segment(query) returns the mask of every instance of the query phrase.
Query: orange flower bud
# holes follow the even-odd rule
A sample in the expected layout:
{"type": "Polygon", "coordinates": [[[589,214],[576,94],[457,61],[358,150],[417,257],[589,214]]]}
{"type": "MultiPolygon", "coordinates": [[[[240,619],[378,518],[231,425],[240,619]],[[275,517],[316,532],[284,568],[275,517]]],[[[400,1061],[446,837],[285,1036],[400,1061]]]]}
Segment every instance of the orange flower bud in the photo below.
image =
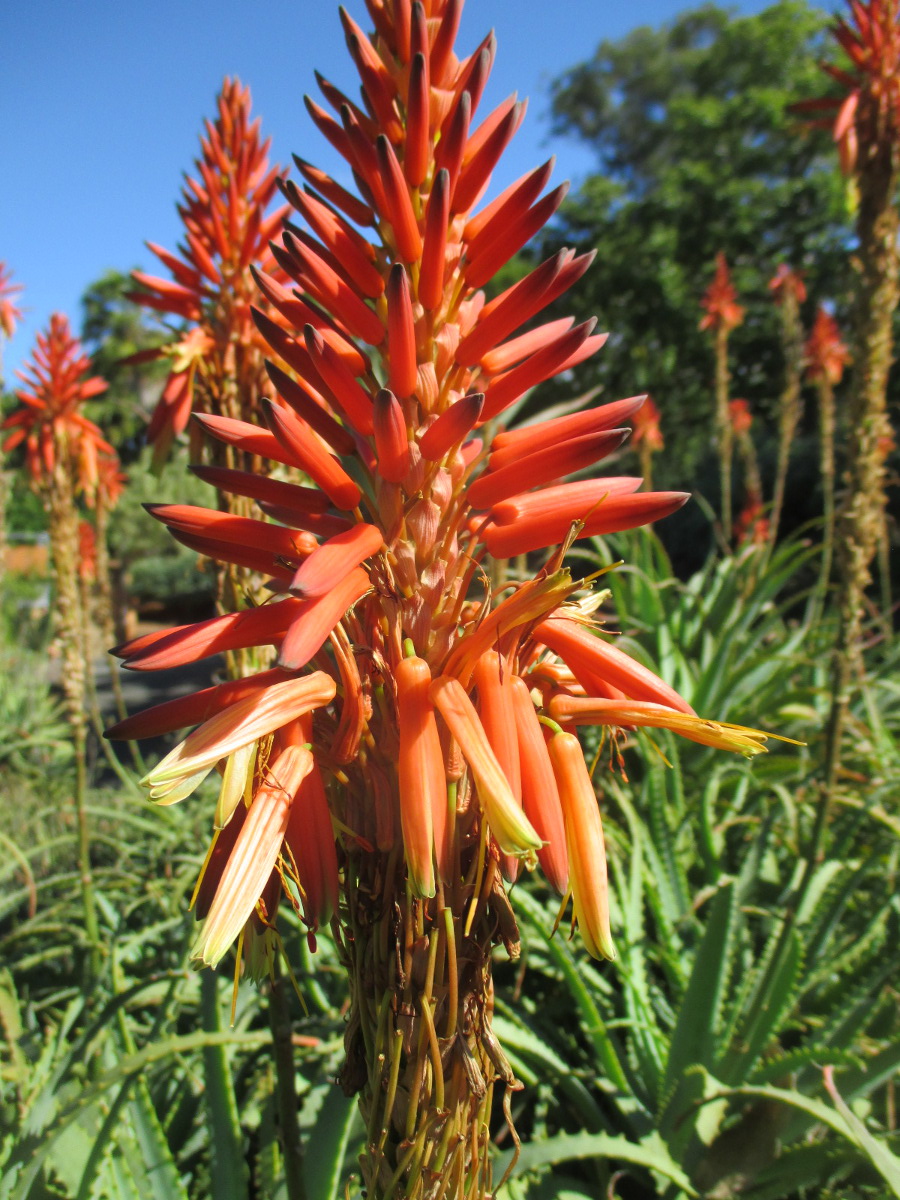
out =
{"type": "Polygon", "coordinates": [[[337,508],[348,510],[357,506],[361,497],[360,489],[333,455],[328,453],[312,433],[310,427],[285,406],[263,400],[261,406],[263,415],[279,442],[292,456],[293,464],[300,467],[331,499],[337,508]]]}
{"type": "Polygon", "coordinates": [[[358,566],[336,584],[324,595],[300,601],[292,622],[284,635],[278,659],[279,666],[297,670],[306,665],[322,646],[334,627],[354,604],[371,588],[368,572],[358,566]]]}
{"type": "Polygon", "coordinates": [[[461,398],[440,415],[422,436],[418,444],[423,456],[431,461],[440,461],[452,447],[460,444],[477,423],[483,408],[484,394],[475,392],[461,398]]]}
{"type": "Polygon", "coordinates": [[[439,858],[446,859],[447,789],[440,739],[429,689],[432,681],[430,668],[422,658],[411,657],[401,660],[395,671],[399,730],[398,776],[403,844],[412,887],[417,896],[433,896],[435,891],[434,861],[435,833],[440,837],[439,858]]]}
{"type": "MultiPolygon", "coordinates": [[[[515,717],[512,702],[512,676],[507,665],[496,651],[488,650],[480,657],[474,668],[473,681],[478,693],[478,711],[490,745],[509,783],[514,798],[521,807],[522,800],[522,777],[515,717]]],[[[519,863],[515,857],[507,856],[501,865],[505,877],[511,881],[517,879],[519,863]]]]}
{"type": "Polygon", "coordinates": [[[582,470],[594,464],[619,447],[628,435],[628,429],[612,429],[547,445],[541,450],[510,462],[506,466],[486,472],[467,489],[467,500],[474,507],[488,507],[532,487],[536,487],[582,470]]]}
{"type": "Polygon", "coordinates": [[[290,586],[292,594],[308,599],[325,595],[352,570],[360,566],[364,560],[377,552],[382,547],[382,533],[376,526],[360,523],[335,536],[320,546],[305,560],[292,579],[290,586]]]}
{"type": "Polygon", "coordinates": [[[586,949],[595,958],[615,958],[615,953],[610,930],[607,867],[604,838],[598,803],[578,739],[573,734],[561,733],[550,739],[549,754],[557,784],[564,817],[574,908],[579,927],[586,949]]]}
{"type": "Polygon", "coordinates": [[[515,676],[512,680],[512,702],[522,779],[522,798],[524,811],[544,844],[537,853],[540,865],[550,883],[560,894],[564,894],[568,886],[569,870],[565,828],[559,794],[542,727],[539,721],[526,682],[515,676]]]}
{"type": "Polygon", "coordinates": [[[432,701],[445,721],[450,732],[458,744],[472,774],[481,807],[493,835],[503,852],[529,859],[543,844],[514,797],[508,781],[489,743],[486,733],[473,704],[458,680],[447,676],[441,676],[432,683],[429,693],[432,701]]]}
{"type": "Polygon", "coordinates": [[[430,310],[438,308],[443,297],[446,260],[447,231],[450,217],[449,190],[449,176],[445,169],[437,172],[426,208],[423,246],[418,288],[418,298],[423,307],[430,310]]]}
{"type": "Polygon", "coordinates": [[[373,420],[378,472],[382,479],[394,483],[400,483],[405,479],[410,468],[410,447],[403,410],[393,392],[387,389],[380,389],[375,398],[373,406],[373,420]]]}
{"type": "Polygon", "coordinates": [[[637,396],[598,406],[589,410],[516,429],[500,431],[494,438],[491,445],[490,465],[492,470],[498,470],[512,462],[534,453],[556,442],[578,438],[622,426],[630,420],[646,400],[644,396],[637,396]]]}
{"type": "Polygon", "coordinates": [[[401,263],[395,263],[391,269],[387,287],[388,325],[388,387],[401,400],[407,399],[416,390],[417,376],[416,341],[415,327],[409,283],[405,269],[401,263]]]}

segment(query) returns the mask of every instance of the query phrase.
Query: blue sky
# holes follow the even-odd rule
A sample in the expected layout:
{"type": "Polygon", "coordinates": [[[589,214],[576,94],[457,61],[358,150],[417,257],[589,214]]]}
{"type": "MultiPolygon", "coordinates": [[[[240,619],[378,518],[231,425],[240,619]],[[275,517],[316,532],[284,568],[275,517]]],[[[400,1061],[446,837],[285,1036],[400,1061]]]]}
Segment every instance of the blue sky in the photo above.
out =
{"type": "MultiPolygon", "coordinates": [[[[316,94],[314,68],[348,91],[357,85],[334,5],[306,0],[275,0],[251,6],[246,0],[153,0],[37,0],[0,5],[0,173],[0,257],[25,287],[26,318],[15,339],[4,347],[3,371],[7,385],[52,311],[65,311],[78,328],[80,295],[106,268],[154,267],[145,238],[173,249],[181,234],[175,208],[183,172],[191,168],[203,116],[213,115],[213,99],[225,74],[236,74],[249,86],[275,161],[289,163],[292,150],[331,172],[341,173],[341,162],[310,122],[303,105],[303,93],[316,94]]],[[[548,133],[548,82],[591,54],[603,37],[618,37],[640,24],[659,24],[689,5],[680,0],[629,0],[628,4],[594,0],[468,0],[457,48],[467,54],[491,27],[497,32],[498,53],[482,112],[514,91],[531,99],[527,117],[494,179],[500,188],[554,152],[558,159],[553,181],[582,176],[592,166],[589,152],[567,138],[550,145],[548,133]]],[[[365,29],[371,28],[362,0],[348,0],[347,8],[365,29]]],[[[734,8],[747,13],[765,8],[765,0],[742,0],[734,8]]]]}

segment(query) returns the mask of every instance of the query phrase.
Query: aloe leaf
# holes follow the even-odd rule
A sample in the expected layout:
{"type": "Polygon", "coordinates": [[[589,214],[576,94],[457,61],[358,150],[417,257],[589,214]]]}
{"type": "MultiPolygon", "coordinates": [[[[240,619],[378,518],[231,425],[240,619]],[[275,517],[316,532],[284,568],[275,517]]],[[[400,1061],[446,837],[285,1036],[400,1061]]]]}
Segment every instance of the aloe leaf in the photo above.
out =
{"type": "Polygon", "coordinates": [[[834,1131],[857,1147],[886,1181],[894,1195],[900,1197],[900,1160],[881,1142],[874,1138],[842,1100],[843,1109],[831,1107],[823,1102],[801,1094],[795,1090],[764,1086],[745,1086],[730,1088],[719,1085],[721,1097],[756,1097],[785,1105],[798,1110],[834,1131]]]}
{"type": "MultiPolygon", "coordinates": [[[[219,1043],[205,1046],[202,1052],[205,1078],[204,1093],[210,1137],[211,1159],[211,1200],[243,1200],[247,1193],[248,1180],[243,1147],[243,1139],[228,1059],[226,1045],[219,1043]]],[[[201,1010],[203,1027],[207,1032],[217,1033],[222,1031],[217,975],[208,969],[201,974],[201,1010]]]]}
{"type": "Polygon", "coordinates": [[[803,957],[802,944],[795,928],[790,928],[785,935],[781,925],[777,925],[773,930],[755,977],[746,1008],[735,1026],[730,1048],[720,1057],[716,1075],[729,1083],[748,1078],[750,1071],[769,1046],[785,1014],[794,1000],[803,957]]]}
{"type": "Polygon", "coordinates": [[[354,1125],[358,1120],[358,1107],[354,1099],[346,1097],[336,1084],[328,1083],[324,1086],[324,1096],[313,1126],[308,1130],[306,1138],[308,1151],[304,1158],[303,1169],[309,1197],[313,1200],[337,1200],[343,1193],[344,1164],[354,1125]]]}
{"type": "MultiPolygon", "coordinates": [[[[515,1176],[543,1167],[578,1159],[601,1158],[643,1167],[673,1182],[689,1197],[699,1196],[690,1181],[671,1156],[659,1135],[654,1133],[636,1143],[624,1137],[601,1134],[563,1134],[533,1142],[523,1146],[515,1170],[515,1176]]],[[[511,1162],[512,1151],[498,1156],[495,1165],[495,1173],[499,1178],[511,1162]]]]}
{"type": "Polygon", "coordinates": [[[559,969],[580,1014],[585,1035],[591,1043],[596,1058],[595,1065],[619,1091],[628,1094],[631,1090],[627,1076],[622,1065],[621,1050],[606,1025],[568,946],[559,935],[551,937],[547,932],[546,915],[534,899],[524,889],[517,894],[517,908],[528,915],[534,928],[540,932],[546,944],[548,953],[559,969]]]}
{"type": "Polygon", "coordinates": [[[671,1036],[664,1086],[668,1091],[691,1063],[703,1063],[711,1065],[715,1052],[734,951],[737,922],[737,900],[734,880],[729,880],[721,885],[712,901],[704,932],[695,956],[693,969],[680,1005],[676,1024],[671,1036]]]}

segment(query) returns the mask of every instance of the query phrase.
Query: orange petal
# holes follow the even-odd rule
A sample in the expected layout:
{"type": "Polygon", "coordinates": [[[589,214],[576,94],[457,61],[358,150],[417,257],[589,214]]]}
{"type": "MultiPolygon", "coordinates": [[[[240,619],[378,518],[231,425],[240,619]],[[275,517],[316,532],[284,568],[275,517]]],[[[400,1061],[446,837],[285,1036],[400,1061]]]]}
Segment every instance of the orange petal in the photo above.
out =
{"type": "Polygon", "coordinates": [[[610,931],[607,868],[605,845],[598,803],[577,737],[562,732],[550,740],[549,753],[558,787],[565,823],[573,901],[580,931],[587,950],[594,958],[614,958],[615,952],[610,931]]]}

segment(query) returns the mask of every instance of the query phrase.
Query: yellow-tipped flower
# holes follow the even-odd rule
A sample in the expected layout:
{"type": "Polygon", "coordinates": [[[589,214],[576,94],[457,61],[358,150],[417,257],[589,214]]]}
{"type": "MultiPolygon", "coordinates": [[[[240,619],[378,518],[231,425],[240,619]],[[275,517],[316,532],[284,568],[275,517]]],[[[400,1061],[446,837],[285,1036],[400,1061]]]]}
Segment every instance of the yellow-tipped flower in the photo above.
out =
{"type": "Polygon", "coordinates": [[[577,736],[560,732],[549,741],[549,753],[560,796],[565,823],[571,888],[578,926],[588,952],[595,958],[615,958],[615,953],[610,930],[607,867],[604,838],[598,803],[577,736]]]}
{"type": "Polygon", "coordinates": [[[766,752],[765,742],[770,737],[777,737],[781,740],[792,741],[760,730],[708,720],[654,703],[628,700],[611,700],[559,695],[550,700],[549,715],[561,724],[627,726],[639,726],[669,729],[692,741],[715,748],[737,752],[748,758],[766,752]]]}
{"type": "Polygon", "coordinates": [[[472,775],[482,809],[495,839],[503,853],[524,857],[529,860],[543,844],[511,791],[510,785],[492,749],[476,710],[460,682],[450,677],[443,676],[434,680],[430,689],[430,696],[459,747],[472,775]]]}
{"type": "Polygon", "coordinates": [[[313,756],[304,746],[288,746],[266,771],[265,781],[258,790],[222,873],[205,922],[190,955],[210,966],[215,966],[231,945],[253,912],[275,866],[282,847],[293,800],[302,781],[313,767],[313,756]]]}
{"type": "Polygon", "coordinates": [[[162,804],[173,804],[193,792],[219,760],[267,735],[307,712],[326,704],[334,698],[336,691],[334,680],[323,672],[316,673],[275,684],[258,695],[252,695],[224,710],[200,726],[162,760],[141,782],[150,789],[150,798],[162,804]]]}

